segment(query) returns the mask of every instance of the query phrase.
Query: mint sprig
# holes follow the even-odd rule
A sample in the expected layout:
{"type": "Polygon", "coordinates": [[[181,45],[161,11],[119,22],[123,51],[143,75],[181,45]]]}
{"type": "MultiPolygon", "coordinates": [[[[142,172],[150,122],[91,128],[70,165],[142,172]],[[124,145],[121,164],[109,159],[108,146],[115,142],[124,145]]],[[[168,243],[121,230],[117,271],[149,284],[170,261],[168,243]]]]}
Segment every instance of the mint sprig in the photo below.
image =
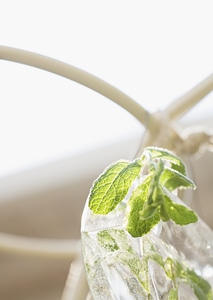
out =
{"type": "Polygon", "coordinates": [[[178,300],[179,286],[181,282],[188,284],[192,289],[198,300],[208,300],[212,299],[212,293],[210,284],[183,263],[169,257],[164,258],[157,250],[155,252],[152,244],[153,253],[148,252],[145,256],[139,257],[135,254],[128,241],[130,237],[137,238],[145,235],[156,225],[161,221],[163,222],[172,221],[179,225],[185,225],[196,222],[198,218],[194,211],[180,203],[174,191],[180,189],[195,188],[193,181],[187,177],[185,166],[179,157],[165,149],[153,147],[146,147],[141,157],[133,161],[118,161],[108,167],[104,171],[95,181],[91,189],[89,196],[89,208],[96,214],[106,215],[112,211],[122,202],[124,207],[126,207],[126,230],[108,229],[100,231],[97,235],[98,244],[107,252],[113,253],[113,258],[128,266],[141,285],[146,294],[151,297],[148,274],[148,263],[151,260],[158,264],[164,271],[166,276],[171,280],[172,284],[168,296],[168,300],[178,300]]]}
{"type": "Polygon", "coordinates": [[[158,159],[160,158],[164,160],[164,161],[168,161],[171,165],[173,170],[177,170],[180,173],[184,175],[186,175],[186,169],[184,164],[180,158],[170,151],[166,149],[157,147],[149,147],[145,148],[144,152],[150,152],[152,159],[158,159]]]}
{"type": "Polygon", "coordinates": [[[178,188],[195,188],[194,184],[186,175],[186,169],[181,159],[171,152],[165,149],[154,147],[145,148],[141,158],[137,159],[132,162],[126,161],[118,161],[111,165],[97,178],[92,187],[89,196],[89,208],[96,214],[107,214],[113,210],[119,203],[125,199],[125,205],[128,207],[126,215],[127,221],[127,231],[134,237],[140,237],[147,233],[157,224],[161,221],[166,221],[171,220],[180,225],[184,225],[196,222],[198,218],[194,211],[183,205],[174,202],[171,192],[178,188]],[[127,202],[126,197],[131,189],[132,191],[127,202]]]}
{"type": "Polygon", "coordinates": [[[159,209],[156,207],[151,205],[147,205],[146,209],[143,210],[144,206],[144,204],[148,198],[149,189],[151,180],[151,176],[147,176],[146,178],[137,188],[132,194],[129,201],[128,205],[130,209],[127,219],[128,219],[126,227],[127,231],[134,237],[138,237],[142,236],[150,231],[154,226],[160,222],[160,216],[159,209]],[[142,211],[145,216],[147,217],[143,218],[142,219],[141,213],[142,211]]]}
{"type": "Polygon", "coordinates": [[[156,247],[149,238],[143,240],[145,247],[150,249],[142,256],[138,256],[133,249],[128,235],[125,230],[111,229],[98,231],[97,238],[99,246],[104,249],[104,252],[106,256],[113,253],[113,257],[117,262],[125,265],[140,283],[146,294],[150,296],[149,299],[152,299],[150,288],[150,279],[148,275],[149,262],[152,261],[156,263],[161,267],[167,278],[171,280],[170,290],[168,292],[168,300],[178,300],[178,286],[182,283],[189,285],[196,296],[198,300],[211,300],[213,296],[210,284],[193,270],[184,262],[179,261],[175,258],[169,257],[171,256],[163,257],[156,247]]]}
{"type": "Polygon", "coordinates": [[[97,179],[94,183],[91,190],[89,197],[89,206],[92,211],[96,214],[101,214],[105,215],[112,211],[124,198],[127,194],[130,187],[135,179],[139,175],[141,168],[141,164],[140,160],[136,160],[132,162],[126,161],[119,161],[109,166],[97,179]]]}

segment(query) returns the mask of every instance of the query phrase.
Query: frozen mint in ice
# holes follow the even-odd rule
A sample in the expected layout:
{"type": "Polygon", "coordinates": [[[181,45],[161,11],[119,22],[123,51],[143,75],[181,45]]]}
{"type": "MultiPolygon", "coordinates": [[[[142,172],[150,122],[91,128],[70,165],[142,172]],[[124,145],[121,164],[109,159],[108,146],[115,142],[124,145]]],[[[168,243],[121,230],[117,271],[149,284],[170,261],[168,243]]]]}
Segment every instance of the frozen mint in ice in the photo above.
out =
{"type": "Polygon", "coordinates": [[[176,155],[165,149],[153,147],[147,147],[140,158],[133,161],[118,161],[108,167],[95,181],[91,189],[83,212],[81,229],[82,233],[82,250],[84,263],[87,274],[89,286],[94,300],[134,299],[155,300],[169,300],[188,299],[209,300],[213,299],[212,289],[213,285],[213,233],[203,221],[177,197],[177,189],[195,188],[194,184],[187,176],[184,164],[176,155]]]}

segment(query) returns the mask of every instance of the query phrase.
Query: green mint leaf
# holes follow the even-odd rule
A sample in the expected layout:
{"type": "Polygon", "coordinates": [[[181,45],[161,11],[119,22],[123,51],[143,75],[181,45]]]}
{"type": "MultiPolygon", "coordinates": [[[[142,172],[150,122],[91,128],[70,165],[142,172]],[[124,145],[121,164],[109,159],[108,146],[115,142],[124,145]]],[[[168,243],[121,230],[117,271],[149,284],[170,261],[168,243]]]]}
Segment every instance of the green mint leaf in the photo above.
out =
{"type": "Polygon", "coordinates": [[[100,245],[106,249],[106,244],[111,244],[115,245],[114,250],[118,250],[119,249],[123,251],[124,252],[128,252],[134,254],[134,250],[132,248],[130,235],[124,230],[111,228],[110,229],[106,229],[99,232],[98,235],[98,241],[100,245]]]}
{"type": "Polygon", "coordinates": [[[183,174],[184,175],[186,175],[186,171],[185,166],[181,160],[180,158],[179,158],[173,153],[166,149],[155,147],[146,147],[145,150],[150,152],[152,157],[152,159],[160,158],[167,161],[171,164],[171,168],[183,174]]]}
{"type": "Polygon", "coordinates": [[[184,188],[195,188],[195,185],[192,180],[191,180],[186,176],[179,172],[168,168],[166,168],[162,173],[160,180],[161,184],[165,187],[170,191],[172,191],[176,189],[181,187],[184,188]]]}
{"type": "Polygon", "coordinates": [[[198,218],[194,211],[186,207],[186,206],[174,203],[169,197],[165,195],[164,200],[164,205],[167,215],[177,224],[182,225],[186,225],[188,224],[197,222],[198,218]]]}
{"type": "Polygon", "coordinates": [[[137,187],[137,188],[132,194],[128,204],[130,209],[127,220],[127,224],[126,228],[129,233],[134,237],[140,237],[144,235],[150,231],[158,222],[159,224],[160,218],[159,209],[155,207],[155,210],[153,214],[149,217],[145,219],[140,215],[143,211],[144,204],[147,200],[149,191],[150,181],[151,179],[149,175],[143,182],[142,184],[137,187]]]}
{"type": "Polygon", "coordinates": [[[209,283],[204,279],[200,276],[196,274],[193,270],[188,269],[187,272],[187,279],[189,282],[194,291],[195,294],[199,300],[212,300],[213,298],[211,287],[209,283]]]}
{"type": "Polygon", "coordinates": [[[98,177],[94,183],[89,196],[89,208],[96,214],[107,214],[115,208],[124,198],[127,194],[129,189],[136,178],[139,174],[141,169],[141,164],[139,160],[136,160],[131,163],[127,161],[119,161],[111,165],[104,171],[102,175],[98,177]]]}
{"type": "Polygon", "coordinates": [[[211,292],[210,290],[210,292],[206,294],[199,286],[192,284],[192,287],[194,291],[195,296],[196,295],[198,300],[212,300],[213,298],[212,298],[213,296],[211,292]]]}
{"type": "Polygon", "coordinates": [[[113,252],[113,258],[118,265],[120,263],[130,269],[137,279],[141,284],[144,290],[149,294],[148,271],[148,265],[146,261],[142,260],[140,256],[138,256],[135,252],[132,247],[130,235],[126,231],[117,229],[109,229],[98,232],[98,242],[101,247],[110,252],[113,252]]]}
{"type": "MultiPolygon", "coordinates": [[[[194,270],[187,268],[187,266],[180,263],[176,260],[171,259],[170,257],[166,259],[164,268],[168,277],[172,279],[174,282],[178,282],[180,280],[190,285],[193,290],[195,295],[196,295],[198,300],[212,300],[213,298],[211,287],[209,283],[204,279],[200,276],[196,274],[194,270]]],[[[175,299],[175,300],[179,298],[171,298],[171,300],[175,299]]],[[[172,291],[172,295],[173,297],[173,293],[172,291]]],[[[175,292],[174,295],[175,297],[175,292]]]]}
{"type": "Polygon", "coordinates": [[[186,276],[186,271],[183,265],[175,259],[170,258],[172,257],[167,257],[164,264],[164,269],[166,273],[166,274],[174,283],[177,279],[178,278],[185,279],[187,275],[186,276]]]}
{"type": "Polygon", "coordinates": [[[178,300],[178,290],[176,289],[171,289],[168,296],[168,300],[178,300]]]}
{"type": "Polygon", "coordinates": [[[110,234],[107,230],[103,230],[99,232],[98,232],[97,236],[99,244],[104,248],[110,252],[112,252],[118,250],[119,248],[116,241],[110,234]]]}

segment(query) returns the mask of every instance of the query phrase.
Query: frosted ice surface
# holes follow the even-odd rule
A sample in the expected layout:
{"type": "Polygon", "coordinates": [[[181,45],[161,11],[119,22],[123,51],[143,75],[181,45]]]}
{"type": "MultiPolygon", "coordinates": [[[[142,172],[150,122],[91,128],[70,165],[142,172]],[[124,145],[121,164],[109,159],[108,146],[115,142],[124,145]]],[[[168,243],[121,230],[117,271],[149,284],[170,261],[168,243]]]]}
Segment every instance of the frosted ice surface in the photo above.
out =
{"type": "Polygon", "coordinates": [[[120,206],[106,216],[93,215],[86,204],[82,219],[82,252],[91,292],[95,300],[114,300],[155,299],[153,300],[167,299],[170,292],[175,289],[175,284],[178,284],[178,297],[182,300],[197,299],[191,286],[178,279],[175,283],[168,275],[170,270],[165,267],[167,259],[171,258],[190,269],[192,268],[196,273],[208,281],[213,289],[213,232],[200,218],[197,223],[184,226],[177,225],[172,222],[165,222],[158,225],[149,233],[141,238],[132,238],[125,230],[125,226],[124,209],[120,206]]]}

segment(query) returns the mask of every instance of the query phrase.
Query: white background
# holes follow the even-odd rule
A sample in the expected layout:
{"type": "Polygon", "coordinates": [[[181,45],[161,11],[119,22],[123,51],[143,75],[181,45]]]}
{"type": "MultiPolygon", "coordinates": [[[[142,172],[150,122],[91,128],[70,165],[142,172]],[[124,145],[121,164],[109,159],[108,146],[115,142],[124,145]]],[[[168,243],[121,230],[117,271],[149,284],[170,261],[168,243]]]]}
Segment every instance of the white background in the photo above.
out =
{"type": "MultiPolygon", "coordinates": [[[[213,41],[212,37],[213,21],[212,15],[213,1],[127,1],[121,0],[95,1],[47,0],[27,1],[23,0],[15,1],[1,1],[0,16],[0,44],[19,48],[43,54],[64,61],[89,72],[109,82],[129,95],[149,110],[163,109],[169,103],[191,88],[210,74],[213,68],[213,41]]],[[[125,111],[103,97],[75,83],[43,71],[0,60],[0,177],[28,168],[91,149],[126,137],[132,134],[143,132],[143,127],[125,111]]],[[[213,114],[212,100],[208,96],[194,112],[196,118],[205,113],[213,114]]]]}

